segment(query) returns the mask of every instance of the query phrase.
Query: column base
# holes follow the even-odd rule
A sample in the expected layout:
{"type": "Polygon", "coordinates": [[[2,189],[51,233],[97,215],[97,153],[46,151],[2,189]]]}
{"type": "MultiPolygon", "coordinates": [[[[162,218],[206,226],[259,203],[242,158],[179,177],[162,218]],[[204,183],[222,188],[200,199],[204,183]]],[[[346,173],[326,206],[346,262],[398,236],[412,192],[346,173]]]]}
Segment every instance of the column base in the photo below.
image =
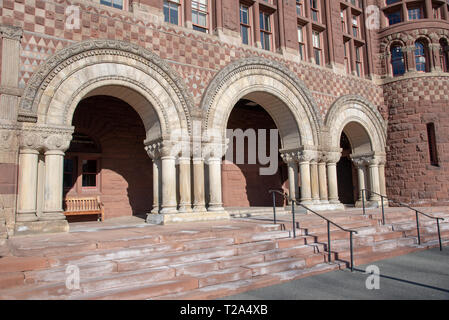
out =
{"type": "Polygon", "coordinates": [[[220,212],[211,212],[207,211],[199,212],[179,213],[173,214],[167,213],[155,214],[147,215],[146,222],[150,224],[155,224],[162,225],[180,223],[191,222],[208,221],[229,220],[230,218],[229,214],[224,210],[220,212]]]}
{"type": "Polygon", "coordinates": [[[345,206],[341,203],[321,203],[315,204],[313,203],[309,205],[304,204],[310,209],[316,211],[329,211],[327,210],[338,211],[345,210],[345,206]]]}
{"type": "Polygon", "coordinates": [[[69,232],[69,225],[67,220],[51,220],[47,221],[22,222],[16,222],[14,229],[14,236],[31,235],[37,234],[56,233],[65,233],[69,232]]]}
{"type": "Polygon", "coordinates": [[[43,212],[43,215],[39,217],[39,220],[41,221],[45,221],[62,220],[66,220],[66,217],[62,212],[58,211],[55,211],[51,212],[43,212]]]}
{"type": "Polygon", "coordinates": [[[207,209],[207,211],[212,212],[220,212],[224,211],[224,208],[220,205],[212,205],[214,206],[209,206],[207,209]]]}
{"type": "Polygon", "coordinates": [[[177,211],[176,207],[165,207],[160,210],[160,214],[178,214],[178,209],[177,211]]]}
{"type": "Polygon", "coordinates": [[[192,208],[190,206],[186,205],[180,205],[179,209],[178,210],[179,213],[188,213],[192,212],[192,208]]]}
{"type": "Polygon", "coordinates": [[[36,213],[32,212],[26,212],[20,213],[18,212],[16,217],[16,221],[19,222],[28,222],[37,221],[38,219],[36,213]]]}

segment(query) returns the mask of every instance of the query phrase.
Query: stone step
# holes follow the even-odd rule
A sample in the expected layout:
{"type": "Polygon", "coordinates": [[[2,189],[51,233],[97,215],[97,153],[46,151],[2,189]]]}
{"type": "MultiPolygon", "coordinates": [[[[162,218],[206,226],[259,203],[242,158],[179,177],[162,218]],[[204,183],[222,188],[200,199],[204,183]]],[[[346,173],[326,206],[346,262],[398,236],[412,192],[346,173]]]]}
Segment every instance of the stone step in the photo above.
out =
{"type": "MultiPolygon", "coordinates": [[[[362,254],[354,254],[354,266],[362,265],[366,264],[385,259],[387,259],[398,256],[403,255],[417,251],[419,249],[412,247],[405,246],[403,247],[396,247],[395,249],[388,251],[383,251],[373,252],[362,254]]],[[[349,260],[344,259],[340,261],[347,264],[347,267],[349,267],[349,260]]]]}
{"type": "Polygon", "coordinates": [[[281,259],[265,262],[254,264],[248,265],[244,267],[251,270],[253,276],[259,276],[269,274],[276,272],[294,269],[302,268],[306,268],[306,263],[304,258],[284,258],[286,259],[281,259]]]}
{"type": "Polygon", "coordinates": [[[51,259],[44,257],[36,256],[38,257],[25,257],[8,256],[0,258],[0,274],[6,272],[10,273],[13,272],[17,272],[35,270],[40,270],[45,269],[50,267],[52,263],[53,263],[51,259]]]}
{"type": "Polygon", "coordinates": [[[159,282],[150,284],[131,286],[124,288],[119,288],[86,294],[73,295],[68,299],[79,300],[137,300],[150,299],[158,296],[173,295],[183,292],[187,292],[198,288],[198,279],[191,277],[182,277],[172,280],[159,282]]]}
{"type": "Polygon", "coordinates": [[[152,299],[157,300],[208,300],[215,299],[240,293],[272,285],[279,283],[279,278],[271,275],[264,275],[262,276],[254,277],[250,279],[234,281],[215,285],[208,286],[185,292],[180,293],[160,295],[152,299]]]}
{"type": "Polygon", "coordinates": [[[24,285],[24,274],[21,272],[4,272],[0,273],[0,288],[2,289],[6,289],[24,285]]]}
{"type": "Polygon", "coordinates": [[[259,241],[270,240],[285,238],[289,238],[290,236],[290,232],[286,231],[272,231],[270,232],[246,234],[244,234],[236,235],[235,239],[235,243],[238,244],[253,242],[259,241]]]}
{"type": "Polygon", "coordinates": [[[199,288],[224,283],[253,278],[252,277],[253,275],[251,269],[246,268],[242,267],[237,267],[235,268],[219,270],[194,276],[198,279],[198,284],[199,288]]]}
{"type": "Polygon", "coordinates": [[[373,244],[373,251],[378,252],[383,252],[396,249],[396,248],[401,247],[409,246],[413,245],[417,243],[417,239],[412,237],[408,238],[403,238],[388,240],[379,241],[373,244]]]}
{"type": "Polygon", "coordinates": [[[236,250],[235,246],[229,246],[227,247],[221,247],[204,249],[187,251],[188,252],[178,252],[166,254],[161,254],[152,256],[148,256],[140,258],[116,260],[117,266],[119,272],[136,270],[153,267],[194,262],[198,261],[230,256],[234,256],[236,254],[236,250]]]}
{"type": "Polygon", "coordinates": [[[301,257],[311,255],[319,252],[318,248],[314,246],[310,245],[303,245],[294,247],[278,249],[262,252],[265,258],[265,262],[267,262],[282,259],[297,257],[301,257]]]}
{"type": "Polygon", "coordinates": [[[238,267],[249,264],[255,264],[264,262],[265,260],[264,254],[261,252],[254,252],[252,253],[236,255],[236,256],[223,257],[212,260],[216,262],[217,262],[219,266],[219,269],[226,269],[236,267],[238,267]]]}

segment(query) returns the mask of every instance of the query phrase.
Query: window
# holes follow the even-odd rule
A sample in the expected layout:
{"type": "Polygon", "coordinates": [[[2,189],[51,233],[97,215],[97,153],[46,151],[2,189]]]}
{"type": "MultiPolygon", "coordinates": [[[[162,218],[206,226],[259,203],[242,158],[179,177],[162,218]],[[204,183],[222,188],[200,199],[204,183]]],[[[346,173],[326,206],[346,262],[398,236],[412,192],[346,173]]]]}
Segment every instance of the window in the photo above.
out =
{"type": "Polygon", "coordinates": [[[240,29],[242,41],[243,44],[245,44],[249,45],[251,42],[251,32],[249,7],[241,4],[240,7],[240,29]]]}
{"type": "Polygon", "coordinates": [[[304,61],[305,59],[306,61],[306,53],[303,31],[303,26],[298,26],[298,35],[299,51],[300,59],[304,61]]]}
{"type": "Polygon", "coordinates": [[[172,23],[170,24],[180,25],[180,23],[181,5],[180,0],[164,0],[163,7],[164,21],[167,22],[172,23]]]}
{"type": "Polygon", "coordinates": [[[124,9],[124,0],[100,0],[100,4],[108,6],[119,9],[124,9]]]}
{"type": "Polygon", "coordinates": [[[417,7],[419,8],[414,8],[408,9],[408,19],[411,20],[417,20],[422,19],[422,12],[421,8],[417,7]]]}
{"type": "Polygon", "coordinates": [[[348,53],[349,51],[349,41],[346,41],[344,44],[344,62],[346,71],[349,75],[351,73],[349,59],[348,53]]]}
{"type": "Polygon", "coordinates": [[[359,29],[358,26],[358,18],[357,16],[353,16],[352,19],[352,27],[353,35],[354,37],[358,37],[359,32],[358,29],[359,29]]]}
{"type": "Polygon", "coordinates": [[[322,65],[322,53],[321,44],[320,33],[316,31],[313,31],[312,34],[313,50],[314,54],[315,62],[317,65],[322,65]]]}
{"type": "Polygon", "coordinates": [[[269,50],[271,50],[271,40],[272,36],[271,29],[271,22],[270,15],[264,12],[260,12],[259,17],[260,21],[260,37],[261,41],[262,49],[269,50]]]}
{"type": "Polygon", "coordinates": [[[320,22],[319,15],[319,1],[317,0],[310,0],[310,4],[311,14],[312,20],[316,22],[320,22]]]}
{"type": "Polygon", "coordinates": [[[402,0],[386,0],[386,5],[388,5],[400,2],[402,0]]]}
{"type": "Polygon", "coordinates": [[[76,179],[76,171],[77,166],[76,162],[76,158],[66,158],[64,159],[63,170],[63,187],[66,191],[70,190],[75,183],[76,179]]]}
{"type": "Polygon", "coordinates": [[[448,49],[449,51],[448,43],[446,39],[441,39],[440,42],[440,51],[439,49],[440,62],[441,68],[443,72],[449,72],[449,68],[448,49]]]}
{"type": "Polygon", "coordinates": [[[345,10],[342,10],[340,14],[341,18],[342,31],[343,33],[347,33],[346,22],[346,14],[345,10]]]}
{"type": "Polygon", "coordinates": [[[209,5],[208,0],[192,0],[192,19],[193,29],[201,32],[208,33],[209,27],[209,5]]]}
{"type": "Polygon", "coordinates": [[[361,77],[362,75],[363,77],[363,47],[355,47],[355,63],[357,76],[361,77]]]}
{"type": "Polygon", "coordinates": [[[400,45],[396,45],[391,48],[391,63],[393,76],[400,76],[404,74],[405,72],[405,62],[403,53],[402,48],[400,45]]]}
{"type": "Polygon", "coordinates": [[[303,16],[303,0],[296,0],[296,12],[298,16],[303,16]]]}
{"type": "Polygon", "coordinates": [[[423,42],[419,41],[418,40],[415,44],[415,58],[416,70],[419,72],[427,72],[428,70],[427,57],[427,50],[426,46],[423,42]]]}
{"type": "Polygon", "coordinates": [[[441,8],[439,7],[433,7],[433,18],[436,19],[441,19],[441,8]]]}
{"type": "Polygon", "coordinates": [[[93,159],[89,160],[85,159],[83,160],[82,161],[82,187],[85,188],[85,187],[90,188],[96,188],[97,186],[97,160],[93,159]]]}
{"type": "Polygon", "coordinates": [[[427,126],[428,144],[429,149],[430,161],[431,165],[435,166],[439,166],[437,150],[436,139],[435,131],[435,127],[434,123],[429,123],[425,126],[427,126]]]}
{"type": "Polygon", "coordinates": [[[387,14],[387,18],[390,26],[401,22],[402,21],[401,16],[401,11],[396,11],[387,14]]]}

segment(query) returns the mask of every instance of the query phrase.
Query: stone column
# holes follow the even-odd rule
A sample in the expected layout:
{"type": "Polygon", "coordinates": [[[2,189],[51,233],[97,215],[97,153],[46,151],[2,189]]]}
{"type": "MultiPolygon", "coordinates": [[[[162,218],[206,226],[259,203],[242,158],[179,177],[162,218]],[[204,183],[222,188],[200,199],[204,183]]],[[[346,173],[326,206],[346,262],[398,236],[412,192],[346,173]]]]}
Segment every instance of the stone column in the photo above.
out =
{"type": "Polygon", "coordinates": [[[311,204],[312,202],[311,185],[311,181],[310,162],[314,155],[309,151],[300,151],[298,154],[298,160],[300,173],[301,189],[301,203],[306,204],[311,204]]]}
{"type": "Polygon", "coordinates": [[[172,148],[171,143],[163,142],[161,152],[162,181],[162,204],[160,214],[167,214],[178,213],[177,209],[176,188],[176,157],[172,153],[172,148]]]}
{"type": "Polygon", "coordinates": [[[209,180],[210,200],[208,208],[208,211],[222,211],[224,210],[222,206],[223,205],[222,201],[221,170],[221,158],[217,157],[210,157],[207,161],[208,166],[209,170],[209,180]]]}
{"type": "Polygon", "coordinates": [[[318,164],[319,187],[320,202],[323,204],[327,204],[329,203],[328,198],[327,175],[326,170],[326,163],[323,158],[321,158],[318,164]]]}
{"type": "Polygon", "coordinates": [[[374,201],[379,202],[381,197],[377,194],[380,194],[379,175],[379,160],[377,157],[373,157],[367,160],[367,161],[369,169],[370,190],[373,191],[370,196],[370,201],[374,201]]]}
{"type": "Polygon", "coordinates": [[[296,192],[297,192],[298,188],[298,168],[296,160],[293,155],[292,153],[282,153],[281,156],[284,162],[287,164],[288,168],[289,191],[289,194],[290,200],[295,199],[296,201],[297,197],[296,192]]]}
{"type": "Polygon", "coordinates": [[[38,161],[39,151],[34,149],[30,149],[20,149],[19,153],[18,188],[17,213],[16,220],[22,222],[39,220],[36,214],[37,206],[37,191],[38,169],[38,161]]]}
{"type": "Polygon", "coordinates": [[[63,173],[64,151],[55,149],[45,151],[45,159],[44,202],[43,215],[39,220],[61,220],[65,219],[62,206],[63,198],[63,173]]]}
{"type": "Polygon", "coordinates": [[[190,166],[191,162],[189,157],[179,157],[179,177],[180,197],[179,212],[181,213],[188,212],[192,212],[191,204],[191,179],[190,166]]]}
{"type": "Polygon", "coordinates": [[[384,201],[384,205],[388,205],[388,201],[386,188],[385,171],[386,157],[384,156],[380,156],[379,159],[379,184],[380,194],[384,196],[385,196],[384,201]]]}
{"type": "Polygon", "coordinates": [[[330,152],[328,153],[327,154],[327,169],[329,198],[329,203],[334,204],[340,204],[338,193],[337,170],[336,168],[337,164],[341,157],[341,152],[330,152]]]}
{"type": "Polygon", "coordinates": [[[160,211],[161,200],[162,170],[162,165],[160,157],[161,156],[160,152],[161,144],[159,143],[152,143],[154,144],[149,144],[144,147],[147,153],[152,160],[153,164],[153,207],[150,214],[158,214],[160,211]]]}
{"type": "MultiPolygon", "coordinates": [[[[364,158],[359,157],[355,157],[351,159],[353,160],[353,162],[357,169],[358,177],[358,186],[359,190],[358,195],[358,199],[356,205],[356,207],[362,206],[362,197],[363,193],[362,191],[363,189],[367,189],[367,187],[365,183],[366,179],[366,159],[364,158]]],[[[365,193],[365,197],[364,201],[367,201],[366,194],[367,196],[366,190],[365,193]]]]}
{"type": "Polygon", "coordinates": [[[204,159],[200,158],[193,158],[193,164],[194,182],[193,180],[194,188],[194,195],[193,212],[206,212],[205,203],[205,192],[204,165],[204,159]]]}
{"type": "Polygon", "coordinates": [[[312,198],[313,203],[318,204],[320,203],[319,181],[318,166],[318,155],[316,155],[311,159],[310,166],[311,190],[312,198]]]}

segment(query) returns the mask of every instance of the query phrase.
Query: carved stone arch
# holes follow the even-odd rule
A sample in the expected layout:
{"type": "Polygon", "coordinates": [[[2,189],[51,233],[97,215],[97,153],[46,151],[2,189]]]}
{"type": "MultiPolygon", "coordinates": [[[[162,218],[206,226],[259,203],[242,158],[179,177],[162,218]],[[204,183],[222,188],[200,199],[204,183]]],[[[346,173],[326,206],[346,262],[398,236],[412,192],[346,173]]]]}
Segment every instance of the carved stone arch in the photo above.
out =
{"type": "Polygon", "coordinates": [[[252,57],[233,62],[220,71],[211,82],[203,96],[201,104],[203,132],[216,131],[220,136],[224,137],[229,116],[236,103],[243,98],[247,98],[261,105],[270,115],[278,127],[281,138],[282,148],[287,149],[297,147],[301,145],[319,145],[322,122],[318,107],[309,91],[300,79],[284,65],[278,62],[259,57],[252,57]],[[269,104],[274,105],[272,109],[265,107],[269,104]]]}
{"type": "MultiPolygon", "coordinates": [[[[162,136],[168,136],[172,131],[180,129],[191,132],[191,119],[190,112],[193,107],[193,99],[181,77],[162,59],[155,54],[144,48],[127,42],[112,40],[89,40],[72,45],[61,50],[51,57],[33,74],[26,87],[19,106],[19,121],[66,125],[70,125],[71,115],[74,109],[73,104],[79,102],[84,96],[89,94],[89,90],[97,90],[102,86],[122,85],[128,89],[130,93],[144,97],[157,114],[160,122],[162,136]]],[[[141,118],[148,116],[140,112],[141,118]]]]}
{"type": "MultiPolygon", "coordinates": [[[[352,123],[356,124],[357,130],[363,129],[369,138],[370,146],[360,144],[359,150],[355,150],[356,153],[372,152],[385,153],[387,129],[387,124],[380,113],[374,105],[366,99],[360,96],[354,95],[346,95],[338,99],[333,103],[326,116],[325,121],[325,126],[329,132],[330,141],[328,146],[333,149],[340,147],[340,140],[341,134],[347,125],[352,123]]],[[[364,134],[361,130],[358,135],[364,134]]]]}

